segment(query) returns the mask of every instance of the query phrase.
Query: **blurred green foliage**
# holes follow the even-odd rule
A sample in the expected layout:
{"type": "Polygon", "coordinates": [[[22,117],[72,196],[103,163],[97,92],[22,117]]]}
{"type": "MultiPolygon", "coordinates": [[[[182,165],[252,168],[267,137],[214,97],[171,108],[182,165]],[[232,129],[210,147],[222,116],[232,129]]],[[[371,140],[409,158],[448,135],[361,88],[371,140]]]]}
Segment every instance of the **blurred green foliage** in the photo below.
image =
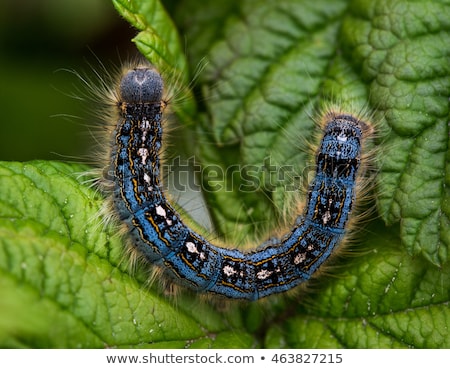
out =
{"type": "Polygon", "coordinates": [[[93,61],[97,57],[105,63],[118,63],[119,58],[135,52],[130,41],[135,32],[117,13],[107,0],[7,0],[0,3],[0,86],[1,128],[0,160],[65,159],[72,156],[80,158],[86,151],[89,116],[85,111],[86,105],[70,96],[74,94],[74,85],[81,85],[76,76],[63,69],[74,70],[78,72],[89,72],[88,61],[93,61]]]}

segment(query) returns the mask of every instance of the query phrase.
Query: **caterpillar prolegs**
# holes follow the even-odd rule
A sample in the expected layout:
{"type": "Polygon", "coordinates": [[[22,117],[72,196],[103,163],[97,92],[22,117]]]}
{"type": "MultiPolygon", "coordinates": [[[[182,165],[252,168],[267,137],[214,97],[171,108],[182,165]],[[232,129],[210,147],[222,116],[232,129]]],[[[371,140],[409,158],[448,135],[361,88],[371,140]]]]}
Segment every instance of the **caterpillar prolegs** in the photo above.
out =
{"type": "Polygon", "coordinates": [[[185,224],[178,213],[165,197],[160,181],[160,153],[163,135],[162,118],[166,104],[163,100],[164,81],[155,69],[148,67],[138,67],[127,71],[122,77],[117,93],[119,116],[113,136],[110,169],[113,176],[114,206],[120,218],[128,227],[134,247],[152,264],[162,268],[164,272],[178,284],[202,293],[211,293],[234,299],[255,300],[274,294],[290,290],[309,279],[328,258],[344,237],[356,196],[356,184],[361,158],[361,146],[369,131],[367,124],[349,113],[330,113],[324,117],[323,134],[316,157],[316,174],[309,187],[304,211],[297,219],[289,232],[280,238],[272,238],[254,250],[246,252],[214,245],[185,224]]]}

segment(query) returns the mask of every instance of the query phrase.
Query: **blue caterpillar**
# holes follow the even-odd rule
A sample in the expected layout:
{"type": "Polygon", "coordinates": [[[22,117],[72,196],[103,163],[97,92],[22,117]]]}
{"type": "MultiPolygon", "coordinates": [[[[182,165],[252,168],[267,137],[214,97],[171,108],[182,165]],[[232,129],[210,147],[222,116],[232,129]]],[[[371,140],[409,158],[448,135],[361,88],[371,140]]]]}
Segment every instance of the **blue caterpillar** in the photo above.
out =
{"type": "Polygon", "coordinates": [[[130,70],[122,76],[118,93],[119,118],[114,133],[114,142],[111,158],[111,168],[114,184],[114,205],[121,220],[127,224],[134,245],[150,263],[162,268],[166,274],[178,284],[201,293],[211,293],[233,299],[254,300],[289,290],[308,280],[326,260],[343,239],[355,199],[355,189],[361,158],[361,146],[366,124],[350,114],[330,114],[325,117],[323,136],[316,157],[316,176],[309,186],[305,210],[297,219],[291,230],[281,238],[271,239],[253,251],[245,252],[235,249],[222,248],[211,243],[184,224],[178,213],[165,197],[160,181],[160,154],[162,138],[162,115],[166,104],[163,100],[163,82],[159,73],[151,68],[143,67],[130,70]]]}

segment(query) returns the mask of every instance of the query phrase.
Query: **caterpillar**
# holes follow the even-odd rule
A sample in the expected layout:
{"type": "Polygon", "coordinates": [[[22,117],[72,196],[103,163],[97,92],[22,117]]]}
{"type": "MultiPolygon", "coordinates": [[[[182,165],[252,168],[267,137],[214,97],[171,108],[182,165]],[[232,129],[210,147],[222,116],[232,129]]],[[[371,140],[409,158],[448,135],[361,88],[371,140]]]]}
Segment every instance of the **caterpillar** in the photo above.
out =
{"type": "Polygon", "coordinates": [[[161,76],[156,69],[147,65],[129,69],[122,75],[117,92],[118,119],[112,138],[109,167],[113,191],[113,206],[121,222],[127,225],[131,241],[140,254],[151,264],[161,268],[166,275],[180,285],[201,293],[210,293],[232,299],[255,300],[290,290],[309,279],[329,257],[345,236],[356,195],[356,189],[362,156],[361,152],[363,141],[370,133],[370,124],[349,113],[330,112],[323,117],[323,136],[316,154],[316,173],[308,188],[305,208],[292,227],[284,236],[270,239],[252,251],[246,251],[214,245],[184,223],[176,209],[167,199],[161,186],[160,157],[163,135],[163,114],[167,104],[163,99],[164,84],[161,76]]]}

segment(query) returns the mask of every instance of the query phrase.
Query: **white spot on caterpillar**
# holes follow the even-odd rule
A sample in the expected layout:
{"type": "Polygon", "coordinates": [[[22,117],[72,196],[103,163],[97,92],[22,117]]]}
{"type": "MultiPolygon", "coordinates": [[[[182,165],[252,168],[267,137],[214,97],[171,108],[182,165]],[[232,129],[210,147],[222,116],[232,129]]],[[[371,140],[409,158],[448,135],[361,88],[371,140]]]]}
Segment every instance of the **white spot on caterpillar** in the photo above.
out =
{"type": "Polygon", "coordinates": [[[141,123],[141,127],[140,127],[142,131],[147,131],[150,127],[150,123],[148,119],[144,118],[145,119],[142,119],[141,123]]]}
{"type": "MultiPolygon", "coordinates": [[[[148,184],[150,185],[150,179],[151,179],[149,175],[146,173],[144,173],[144,181],[148,184]]],[[[150,191],[150,186],[149,189],[150,191]]]]}
{"type": "Polygon", "coordinates": [[[148,149],[144,148],[139,148],[138,153],[138,155],[139,157],[140,155],[142,164],[146,164],[148,156],[148,149]]]}
{"type": "Polygon", "coordinates": [[[347,141],[347,137],[344,132],[342,132],[337,136],[337,140],[340,142],[345,142],[347,141]]]}
{"type": "Polygon", "coordinates": [[[188,252],[195,254],[198,254],[201,260],[205,260],[206,258],[204,253],[203,252],[199,252],[196,246],[193,242],[186,242],[186,246],[188,250],[188,252]]]}
{"type": "Polygon", "coordinates": [[[330,211],[327,210],[324,214],[322,218],[322,221],[325,226],[331,218],[331,216],[330,211]]]}
{"type": "Polygon", "coordinates": [[[257,273],[257,278],[261,280],[268,278],[272,273],[273,275],[273,272],[265,269],[266,270],[262,270],[257,273]]]}
{"type": "Polygon", "coordinates": [[[159,204],[156,208],[156,212],[158,215],[164,217],[162,218],[166,218],[167,217],[165,209],[160,205],[159,204]]]}
{"type": "Polygon", "coordinates": [[[197,248],[195,244],[192,242],[186,242],[186,245],[188,252],[197,254],[199,253],[197,248]]]}
{"type": "Polygon", "coordinates": [[[225,265],[227,266],[224,266],[223,271],[226,276],[231,276],[235,274],[236,274],[236,270],[230,266],[229,265],[225,265]]]}
{"type": "Polygon", "coordinates": [[[142,132],[142,141],[145,142],[147,138],[147,134],[150,128],[150,123],[148,119],[144,118],[143,117],[140,128],[142,132]]]}
{"type": "Polygon", "coordinates": [[[306,257],[305,253],[300,253],[296,255],[294,259],[294,264],[297,265],[304,261],[306,258],[306,257]]]}

